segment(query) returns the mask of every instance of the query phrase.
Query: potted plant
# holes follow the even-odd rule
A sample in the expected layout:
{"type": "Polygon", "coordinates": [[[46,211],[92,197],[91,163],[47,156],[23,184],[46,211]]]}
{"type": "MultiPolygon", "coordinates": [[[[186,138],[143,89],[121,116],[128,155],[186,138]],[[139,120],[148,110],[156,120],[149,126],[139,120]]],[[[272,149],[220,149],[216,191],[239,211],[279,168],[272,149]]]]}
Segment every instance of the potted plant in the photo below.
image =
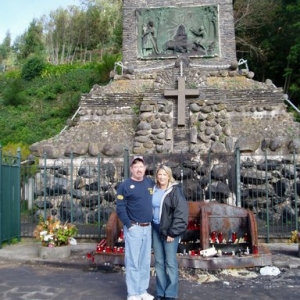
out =
{"type": "Polygon", "coordinates": [[[288,243],[297,243],[298,245],[298,255],[300,258],[300,232],[296,230],[295,230],[291,232],[291,236],[288,241],[288,243]]]}
{"type": "Polygon", "coordinates": [[[57,217],[49,216],[45,219],[41,215],[39,218],[39,222],[35,229],[33,234],[35,238],[41,242],[40,246],[39,251],[40,256],[44,258],[52,257],[53,256],[62,258],[70,255],[70,241],[74,240],[74,236],[77,234],[78,230],[75,225],[67,222],[66,221],[63,225],[57,217]]]}

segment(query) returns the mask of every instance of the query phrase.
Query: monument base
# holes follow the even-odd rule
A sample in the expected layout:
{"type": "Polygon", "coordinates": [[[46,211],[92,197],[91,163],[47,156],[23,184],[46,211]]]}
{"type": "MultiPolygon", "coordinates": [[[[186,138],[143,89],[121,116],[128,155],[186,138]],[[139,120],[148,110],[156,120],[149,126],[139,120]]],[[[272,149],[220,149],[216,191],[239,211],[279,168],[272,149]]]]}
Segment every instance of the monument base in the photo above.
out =
{"type": "MultiPolygon", "coordinates": [[[[189,268],[210,270],[225,269],[235,269],[255,267],[261,267],[265,266],[272,265],[272,255],[269,250],[265,245],[258,245],[259,250],[257,255],[251,255],[239,257],[240,256],[229,256],[215,257],[192,256],[186,255],[187,256],[177,255],[178,266],[181,268],[189,268]]],[[[92,256],[95,258],[93,260],[95,264],[106,265],[104,264],[115,265],[124,265],[124,254],[118,253],[99,253],[95,252],[92,256]]],[[[151,265],[154,268],[154,257],[152,254],[151,265]]]]}

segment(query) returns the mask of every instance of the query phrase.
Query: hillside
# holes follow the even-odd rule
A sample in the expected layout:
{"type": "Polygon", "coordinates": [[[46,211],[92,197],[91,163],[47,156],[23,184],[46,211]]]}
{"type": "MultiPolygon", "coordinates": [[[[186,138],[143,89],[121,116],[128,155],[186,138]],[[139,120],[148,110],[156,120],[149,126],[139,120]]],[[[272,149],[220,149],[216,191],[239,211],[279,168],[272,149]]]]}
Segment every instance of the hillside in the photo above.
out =
{"type": "MultiPolygon", "coordinates": [[[[120,57],[117,55],[107,55],[102,62],[73,67],[64,67],[68,70],[59,75],[53,75],[54,71],[46,77],[38,76],[31,80],[26,80],[19,78],[9,78],[9,74],[0,76],[0,144],[2,145],[22,143],[28,146],[38,141],[52,137],[60,132],[66,125],[67,120],[71,118],[77,109],[80,98],[83,93],[88,93],[95,84],[106,84],[109,79],[109,71],[114,68],[114,62],[120,57]]],[[[55,69],[60,69],[64,66],[60,65],[55,69]]]]}

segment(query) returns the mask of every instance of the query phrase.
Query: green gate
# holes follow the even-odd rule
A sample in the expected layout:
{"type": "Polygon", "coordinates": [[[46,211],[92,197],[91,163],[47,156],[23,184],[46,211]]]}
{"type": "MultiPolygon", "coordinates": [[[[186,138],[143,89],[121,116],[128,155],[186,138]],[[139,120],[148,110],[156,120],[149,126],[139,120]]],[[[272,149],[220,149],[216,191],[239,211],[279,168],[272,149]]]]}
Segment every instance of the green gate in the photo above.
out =
{"type": "Polygon", "coordinates": [[[20,151],[18,150],[17,156],[3,155],[1,145],[0,146],[0,248],[2,248],[2,243],[5,242],[10,243],[12,239],[16,239],[20,242],[20,151]]]}

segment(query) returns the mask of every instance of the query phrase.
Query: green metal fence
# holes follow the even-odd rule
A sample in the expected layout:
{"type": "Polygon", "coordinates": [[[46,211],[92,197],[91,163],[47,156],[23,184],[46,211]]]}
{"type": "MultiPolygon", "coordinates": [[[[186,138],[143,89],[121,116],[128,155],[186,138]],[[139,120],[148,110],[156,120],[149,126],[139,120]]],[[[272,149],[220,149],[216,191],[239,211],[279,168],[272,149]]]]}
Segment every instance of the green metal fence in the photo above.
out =
{"type": "MultiPolygon", "coordinates": [[[[164,163],[171,167],[176,180],[181,182],[187,201],[215,201],[239,206],[251,210],[255,215],[258,226],[258,236],[268,242],[271,239],[287,239],[293,230],[298,230],[299,217],[300,167],[297,163],[295,155],[286,156],[270,155],[253,156],[239,153],[238,149],[233,153],[228,154],[220,153],[209,153],[196,155],[188,153],[144,155],[147,165],[147,175],[154,176],[155,170],[159,164],[164,163]]],[[[68,159],[49,159],[46,155],[39,165],[22,164],[20,185],[21,189],[21,236],[31,237],[40,215],[44,216],[55,215],[64,222],[69,221],[76,224],[79,230],[77,238],[90,239],[99,239],[104,237],[106,232],[106,223],[111,213],[115,208],[115,201],[116,191],[119,183],[129,176],[129,153],[127,149],[121,156],[111,158],[98,156],[97,158],[76,158],[72,156],[68,159]]]]}
{"type": "Polygon", "coordinates": [[[2,243],[4,242],[11,243],[15,239],[20,242],[20,184],[20,152],[19,150],[16,156],[4,155],[2,154],[2,150],[0,145],[0,227],[0,248],[2,248],[2,243]]]}

